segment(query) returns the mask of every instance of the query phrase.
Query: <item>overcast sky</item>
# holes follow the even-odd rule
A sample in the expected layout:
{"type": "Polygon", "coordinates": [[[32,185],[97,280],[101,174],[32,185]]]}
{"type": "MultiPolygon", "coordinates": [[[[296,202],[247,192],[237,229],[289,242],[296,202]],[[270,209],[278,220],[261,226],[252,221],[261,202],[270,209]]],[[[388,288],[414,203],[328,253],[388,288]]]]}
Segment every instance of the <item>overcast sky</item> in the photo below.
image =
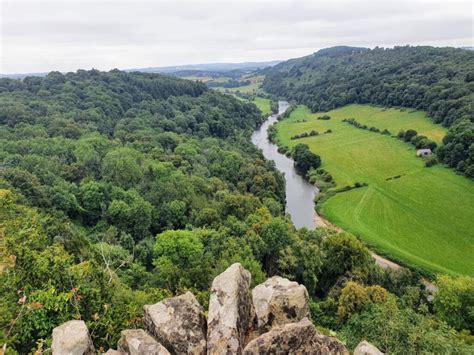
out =
{"type": "Polygon", "coordinates": [[[217,62],[261,61],[293,58],[309,54],[319,49],[336,45],[375,46],[413,45],[422,44],[438,46],[473,46],[473,6],[471,1],[398,0],[304,1],[277,0],[269,1],[160,1],[120,0],[46,1],[0,0],[0,73],[18,73],[56,70],[65,71],[95,68],[103,70],[217,62]]]}

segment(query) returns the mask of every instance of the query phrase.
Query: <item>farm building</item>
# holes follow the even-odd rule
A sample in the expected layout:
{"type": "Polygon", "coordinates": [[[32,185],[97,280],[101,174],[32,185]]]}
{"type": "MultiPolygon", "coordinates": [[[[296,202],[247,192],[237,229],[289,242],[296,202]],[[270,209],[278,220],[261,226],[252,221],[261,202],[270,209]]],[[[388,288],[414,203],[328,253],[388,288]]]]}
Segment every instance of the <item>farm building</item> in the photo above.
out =
{"type": "Polygon", "coordinates": [[[428,156],[432,155],[432,153],[431,149],[418,149],[416,153],[417,156],[420,157],[428,156]]]}

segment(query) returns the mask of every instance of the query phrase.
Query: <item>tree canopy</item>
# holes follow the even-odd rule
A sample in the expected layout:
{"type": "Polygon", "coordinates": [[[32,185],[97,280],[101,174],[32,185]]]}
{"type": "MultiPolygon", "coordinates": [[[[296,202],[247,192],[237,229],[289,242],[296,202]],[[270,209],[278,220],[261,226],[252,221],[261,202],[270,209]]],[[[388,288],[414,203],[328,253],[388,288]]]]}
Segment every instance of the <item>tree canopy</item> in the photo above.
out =
{"type": "MultiPolygon", "coordinates": [[[[426,303],[418,274],[410,272],[394,274],[375,267],[365,246],[354,236],[327,230],[297,230],[284,213],[285,191],[283,178],[272,163],[265,161],[250,141],[251,132],[263,119],[254,105],[207,89],[203,84],[153,74],[125,73],[116,70],[106,73],[93,70],[64,74],[53,72],[43,78],[30,77],[20,80],[0,79],[0,345],[7,344],[7,354],[40,352],[51,346],[51,329],[70,319],[84,319],[90,330],[96,347],[106,349],[117,342],[121,329],[143,327],[143,306],[191,290],[206,308],[211,280],[234,262],[239,262],[252,273],[253,286],[276,274],[305,284],[312,299],[312,310],[321,325],[342,332],[351,343],[369,334],[388,351],[394,351],[394,343],[386,342],[384,332],[376,332],[362,321],[354,321],[371,310],[372,304],[381,305],[378,295],[395,294],[396,302],[419,306],[426,303]],[[350,281],[359,283],[363,290],[360,302],[351,301],[354,287],[345,286],[350,281]]],[[[444,348],[431,346],[427,340],[438,334],[447,338],[465,327],[470,318],[448,317],[441,305],[454,294],[462,304],[459,308],[456,301],[450,308],[462,313],[469,302],[463,287],[447,287],[430,317],[434,323],[416,345],[421,352],[444,348]]],[[[302,165],[314,168],[318,161],[303,151],[302,165]]],[[[371,311],[374,323],[385,321],[386,313],[371,311]]],[[[414,307],[413,312],[421,325],[428,318],[414,307]]],[[[413,332],[398,334],[404,342],[413,337],[413,332]]],[[[458,349],[465,342],[458,339],[458,349]]]]}

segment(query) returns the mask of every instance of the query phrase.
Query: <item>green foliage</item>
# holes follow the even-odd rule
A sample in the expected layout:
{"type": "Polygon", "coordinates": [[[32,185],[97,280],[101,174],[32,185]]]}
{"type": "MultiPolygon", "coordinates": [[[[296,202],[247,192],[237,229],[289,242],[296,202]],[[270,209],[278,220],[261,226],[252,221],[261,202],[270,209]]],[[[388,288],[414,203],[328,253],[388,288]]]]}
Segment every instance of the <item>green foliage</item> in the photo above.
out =
{"type": "MultiPolygon", "coordinates": [[[[410,142],[418,133],[416,131],[412,129],[408,129],[408,130],[404,132],[403,137],[403,138],[406,142],[410,142]]],[[[399,135],[400,137],[400,132],[399,135]]]]}
{"type": "Polygon", "coordinates": [[[336,234],[323,239],[322,248],[325,256],[323,262],[323,270],[322,274],[324,278],[322,279],[319,288],[324,292],[328,290],[336,281],[339,277],[351,273],[358,274],[362,276],[366,276],[368,271],[369,265],[373,262],[368,250],[358,239],[351,235],[346,233],[336,234]]]}
{"type": "MultiPolygon", "coordinates": [[[[189,290],[207,307],[211,279],[233,263],[239,262],[252,273],[252,286],[261,283],[270,275],[279,274],[306,285],[312,297],[330,292],[330,297],[312,304],[312,311],[320,314],[325,325],[339,329],[345,325],[337,313],[341,280],[352,279],[370,284],[367,289],[379,289],[371,284],[396,285],[403,303],[414,309],[422,304],[422,295],[417,290],[417,279],[375,271],[365,248],[353,237],[323,230],[296,230],[284,213],[284,180],[271,163],[265,162],[249,142],[251,130],[263,120],[256,106],[209,90],[202,84],[152,74],[124,73],[116,70],[106,73],[93,70],[65,74],[54,72],[43,78],[26,78],[22,81],[0,80],[0,284],[0,343],[6,343],[9,352],[28,353],[50,346],[52,329],[66,320],[82,319],[88,324],[96,349],[114,347],[122,329],[142,327],[143,306],[189,290]]],[[[314,167],[312,158],[305,149],[302,159],[314,167]]],[[[328,174],[316,172],[322,179],[332,180],[328,174]]]]}
{"type": "Polygon", "coordinates": [[[244,220],[262,206],[268,206],[276,216],[281,214],[284,201],[284,180],[274,167],[261,159],[257,151],[247,145],[251,130],[263,119],[255,106],[209,90],[202,84],[153,74],[125,73],[116,70],[106,73],[93,70],[67,74],[53,73],[44,78],[27,78],[22,81],[0,79],[0,113],[2,128],[0,138],[0,185],[13,191],[1,190],[0,337],[12,349],[25,353],[31,351],[41,336],[48,343],[52,328],[68,319],[81,318],[89,324],[96,346],[111,346],[123,328],[140,326],[143,303],[153,303],[189,287],[204,300],[213,275],[231,262],[240,261],[254,273],[256,282],[262,282],[266,276],[250,245],[242,237],[251,226],[243,223],[238,240],[225,221],[237,217],[244,220]],[[201,232],[194,227],[218,228],[225,241],[224,251],[217,253],[211,252],[218,246],[204,244],[205,235],[218,232],[201,232]],[[166,229],[184,229],[190,231],[170,232],[167,239],[166,229]],[[151,237],[158,234],[158,242],[151,237]]]}
{"type": "Polygon", "coordinates": [[[268,273],[272,276],[277,273],[277,262],[280,253],[285,247],[291,243],[291,237],[292,227],[287,221],[282,218],[275,218],[266,223],[261,227],[260,236],[264,244],[264,248],[265,252],[263,254],[264,262],[264,266],[268,273]]]}
{"type": "Polygon", "coordinates": [[[293,147],[292,156],[294,160],[295,167],[300,170],[305,176],[309,170],[318,168],[321,164],[321,158],[316,154],[310,151],[309,147],[305,144],[300,143],[293,147]]]}
{"type": "Polygon", "coordinates": [[[383,288],[377,285],[373,286],[365,287],[355,282],[349,281],[342,290],[338,302],[338,308],[337,312],[340,317],[344,319],[348,318],[357,313],[359,313],[370,305],[378,303],[385,303],[388,299],[388,292],[383,288]]]}
{"type": "Polygon", "coordinates": [[[444,145],[439,148],[437,153],[441,160],[450,166],[464,173],[469,177],[474,178],[474,147],[473,143],[474,139],[474,124],[471,122],[463,121],[453,126],[443,140],[444,145]]]}
{"type": "Polygon", "coordinates": [[[117,189],[112,192],[112,199],[108,207],[106,214],[109,223],[117,227],[121,230],[132,235],[137,242],[147,236],[151,225],[151,221],[153,206],[139,195],[138,191],[132,190],[125,191],[117,189]]]}
{"type": "Polygon", "coordinates": [[[278,261],[278,265],[279,273],[291,279],[292,278],[305,285],[308,291],[311,295],[315,294],[319,279],[320,279],[324,255],[320,244],[324,234],[321,230],[313,231],[303,229],[298,231],[298,237],[294,239],[292,245],[288,246],[280,252],[280,257],[278,261]]]}
{"type": "Polygon", "coordinates": [[[111,151],[105,155],[102,165],[102,174],[105,180],[123,188],[127,189],[138,184],[142,178],[142,172],[139,160],[140,154],[136,151],[134,149],[123,147],[111,151]]]}
{"type": "Polygon", "coordinates": [[[338,334],[346,340],[349,348],[354,348],[361,340],[368,340],[385,353],[403,354],[410,353],[445,353],[468,354],[472,352],[472,348],[459,341],[453,329],[429,316],[424,316],[410,309],[399,309],[395,304],[373,304],[366,310],[358,314],[353,315],[338,334]]]}
{"type": "Polygon", "coordinates": [[[204,247],[199,238],[193,231],[175,231],[169,230],[158,235],[154,252],[156,256],[155,263],[156,271],[160,276],[161,281],[166,288],[176,291],[177,289],[195,287],[201,289],[205,288],[209,281],[209,268],[207,265],[207,261],[204,257],[204,247]]]}
{"type": "Polygon", "coordinates": [[[474,332],[474,278],[466,276],[454,278],[446,275],[440,275],[437,280],[436,285],[438,289],[435,295],[433,303],[435,313],[441,319],[445,321],[451,326],[459,330],[467,329],[472,333],[474,332]]]}
{"type": "Polygon", "coordinates": [[[427,167],[431,167],[437,164],[438,164],[438,160],[437,158],[432,156],[432,157],[427,158],[425,161],[425,166],[427,167]]]}

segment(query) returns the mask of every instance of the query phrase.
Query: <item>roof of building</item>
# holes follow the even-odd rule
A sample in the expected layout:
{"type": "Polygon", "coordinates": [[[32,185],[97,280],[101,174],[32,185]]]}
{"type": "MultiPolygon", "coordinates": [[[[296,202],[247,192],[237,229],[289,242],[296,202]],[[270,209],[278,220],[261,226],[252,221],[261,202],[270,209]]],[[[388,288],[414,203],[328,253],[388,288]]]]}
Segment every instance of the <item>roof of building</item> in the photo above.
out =
{"type": "Polygon", "coordinates": [[[430,154],[432,153],[431,149],[418,149],[417,151],[417,155],[426,154],[430,154]]]}

